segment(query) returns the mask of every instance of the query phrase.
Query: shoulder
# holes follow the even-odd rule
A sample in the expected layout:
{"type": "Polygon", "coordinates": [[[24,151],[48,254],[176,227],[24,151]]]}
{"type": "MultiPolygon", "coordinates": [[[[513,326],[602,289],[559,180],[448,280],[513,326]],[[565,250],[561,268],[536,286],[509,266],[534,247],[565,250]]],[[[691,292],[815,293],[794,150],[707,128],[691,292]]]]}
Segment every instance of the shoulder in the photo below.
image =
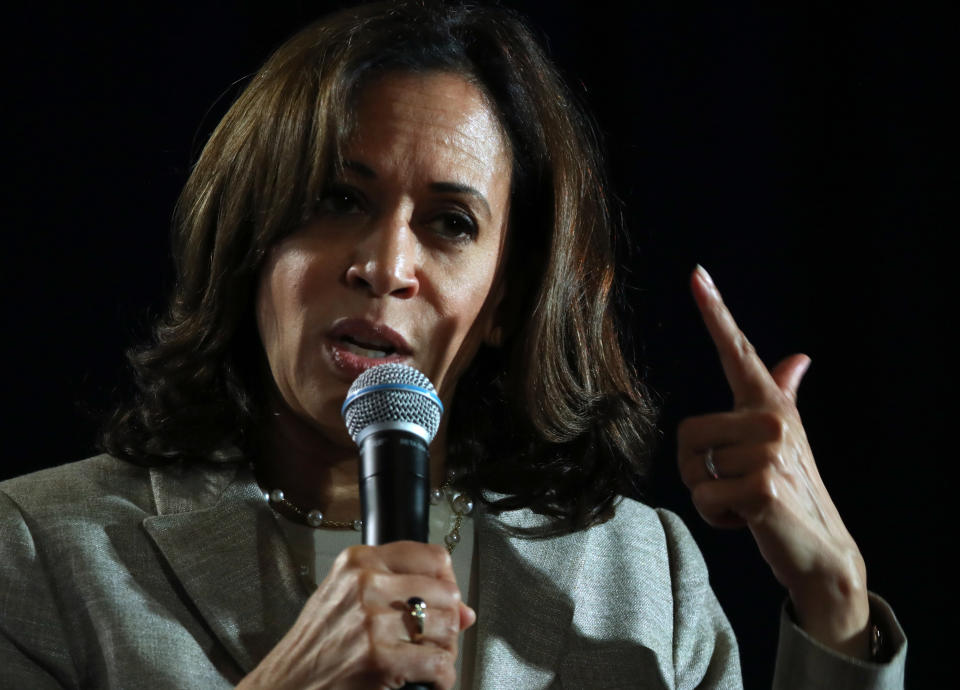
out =
{"type": "MultiPolygon", "coordinates": [[[[253,536],[259,519],[252,511],[242,524],[220,518],[235,516],[236,500],[224,501],[228,509],[219,513],[204,509],[216,504],[231,481],[242,496],[262,497],[246,474],[234,483],[240,467],[236,463],[213,467],[172,464],[161,468],[142,467],[104,455],[22,476],[0,483],[0,599],[5,607],[0,618],[0,670],[11,665],[13,677],[30,679],[20,685],[34,688],[38,674],[49,674],[65,687],[100,686],[94,678],[139,678],[155,670],[160,684],[190,685],[161,663],[169,656],[146,655],[144,629],[174,652],[205,660],[211,637],[194,610],[185,608],[187,585],[202,593],[203,577],[218,571],[210,556],[210,544],[233,557],[248,553],[249,572],[257,571],[258,543],[253,536]],[[88,654],[90,649],[125,652],[121,654],[88,654]]],[[[143,683],[120,681],[122,685],[140,687],[143,683]]],[[[207,673],[204,666],[195,668],[197,675],[207,673]]]]}
{"type": "Polygon", "coordinates": [[[110,553],[113,548],[111,540],[119,534],[134,535],[145,517],[155,514],[149,470],[106,455],[99,456],[39,471],[0,483],[0,527],[5,537],[0,546],[0,557],[9,562],[19,562],[23,573],[32,572],[29,566],[44,567],[43,563],[55,563],[72,558],[75,563],[86,562],[91,555],[110,553]]]}
{"type": "Polygon", "coordinates": [[[685,601],[699,601],[706,596],[712,597],[707,568],[699,548],[687,527],[679,516],[666,509],[653,507],[625,497],[618,506],[612,519],[587,531],[586,535],[591,555],[608,573],[615,573],[614,578],[628,580],[633,587],[640,581],[644,589],[655,591],[660,598],[668,591],[675,605],[685,601]]]}
{"type": "MultiPolygon", "coordinates": [[[[706,563],[692,535],[679,516],[669,510],[653,507],[629,498],[622,498],[612,519],[588,529],[543,539],[504,537],[509,549],[554,583],[563,582],[565,588],[579,599],[590,600],[592,610],[599,610],[613,601],[618,602],[617,618],[628,609],[635,609],[636,619],[686,624],[686,617],[708,613],[722,626],[726,625],[710,584],[706,563]]],[[[500,522],[513,528],[528,529],[542,522],[543,518],[528,511],[516,511],[501,517],[500,522]]]]}
{"type": "Polygon", "coordinates": [[[108,586],[104,574],[130,572],[162,582],[167,578],[157,563],[156,545],[145,525],[159,516],[205,508],[216,502],[229,478],[237,472],[235,466],[218,473],[202,467],[172,465],[161,468],[142,467],[107,455],[102,455],[0,482],[0,601],[6,592],[27,592],[47,587],[50,592],[69,593],[69,602],[81,602],[98,597],[112,597],[101,591],[105,585],[112,592],[116,583],[108,586]]]}
{"type": "Polygon", "coordinates": [[[592,550],[612,552],[613,556],[645,561],[648,568],[654,564],[659,568],[664,568],[674,574],[691,575],[695,573],[706,573],[706,567],[699,548],[686,525],[679,516],[667,509],[655,508],[630,498],[623,498],[616,507],[615,515],[609,520],[584,532],[584,538],[589,540],[592,550]]]}
{"type": "Polygon", "coordinates": [[[190,511],[212,506],[220,499],[227,487],[239,480],[252,484],[242,462],[226,461],[199,463],[173,463],[163,466],[145,467],[104,454],[43,470],[0,482],[0,510],[5,516],[13,509],[39,523],[49,520],[60,522],[80,518],[110,519],[120,516],[136,517],[139,521],[149,516],[190,511]]]}
{"type": "Polygon", "coordinates": [[[13,674],[23,673],[25,678],[46,669],[65,685],[80,685],[73,664],[68,622],[78,618],[97,582],[106,580],[104,573],[120,573],[118,551],[128,554],[150,553],[145,542],[136,538],[136,527],[151,508],[149,470],[103,455],[0,482],[0,600],[8,603],[0,622],[0,637],[16,642],[0,645],[0,657],[13,664],[13,674]]]}
{"type": "MultiPolygon", "coordinates": [[[[527,601],[565,602],[572,632],[566,634],[565,650],[568,660],[576,659],[593,668],[617,668],[618,682],[648,678],[651,658],[661,678],[671,679],[667,684],[692,687],[702,680],[707,687],[738,687],[738,660],[735,637],[712,591],[703,558],[688,529],[675,513],[623,498],[609,521],[584,530],[538,540],[511,536],[487,539],[480,565],[497,583],[498,590],[515,588],[523,595],[511,600],[511,612],[521,611],[510,619],[533,619],[541,613],[527,601]],[[624,652],[631,645],[639,650],[635,656],[624,652]],[[484,556],[493,556],[496,564],[484,563],[484,556]]],[[[527,511],[517,511],[500,517],[500,522],[516,529],[531,529],[546,520],[527,511]]],[[[566,667],[570,676],[587,682],[571,661],[566,667]]]]}
{"type": "MultiPolygon", "coordinates": [[[[161,467],[144,467],[107,455],[98,456],[28,474],[0,483],[0,526],[6,534],[18,533],[38,547],[42,544],[53,550],[95,549],[119,535],[143,535],[141,527],[145,519],[160,515],[201,509],[217,503],[225,488],[238,476],[238,463],[224,463],[205,465],[173,464],[161,467]]],[[[0,552],[9,545],[0,544],[0,552]]]]}
{"type": "Polygon", "coordinates": [[[709,588],[706,566],[697,545],[685,524],[675,513],[665,509],[655,508],[630,498],[622,498],[610,520],[584,530],[541,538],[510,537],[510,532],[522,532],[544,527],[548,520],[526,509],[502,514],[494,518],[484,515],[482,529],[488,533],[498,533],[518,552],[543,568],[554,559],[560,568],[569,568],[573,561],[579,562],[587,579],[595,574],[608,584],[636,587],[639,583],[645,589],[678,593],[677,581],[682,581],[684,587],[709,588]]]}
{"type": "Polygon", "coordinates": [[[101,504],[116,505],[122,503],[148,511],[152,504],[149,469],[106,455],[99,455],[88,459],[42,470],[1,482],[0,489],[5,511],[13,504],[21,511],[37,517],[62,515],[93,510],[101,504]]]}
{"type": "Polygon", "coordinates": [[[667,509],[655,509],[624,499],[614,520],[620,523],[613,529],[629,530],[633,524],[643,524],[649,543],[659,546],[643,555],[642,574],[656,585],[652,588],[644,581],[636,589],[646,593],[645,606],[657,610],[656,621],[669,636],[672,646],[673,671],[678,685],[687,685],[679,679],[696,679],[697,686],[716,687],[742,687],[736,638],[710,584],[708,570],[700,550],[689,530],[679,516],[667,509]]]}

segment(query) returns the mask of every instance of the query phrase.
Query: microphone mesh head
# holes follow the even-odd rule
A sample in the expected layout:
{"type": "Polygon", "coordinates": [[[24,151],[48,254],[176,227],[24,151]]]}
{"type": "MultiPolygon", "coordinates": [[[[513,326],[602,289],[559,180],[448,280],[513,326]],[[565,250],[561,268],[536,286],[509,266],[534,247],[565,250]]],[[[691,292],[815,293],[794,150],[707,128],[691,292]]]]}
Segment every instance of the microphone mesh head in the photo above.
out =
{"type": "Polygon", "coordinates": [[[399,363],[388,363],[370,368],[358,376],[350,387],[341,411],[350,436],[356,443],[368,426],[395,423],[420,426],[427,434],[426,442],[431,443],[438,429],[443,407],[434,387],[427,377],[416,369],[399,363]]]}

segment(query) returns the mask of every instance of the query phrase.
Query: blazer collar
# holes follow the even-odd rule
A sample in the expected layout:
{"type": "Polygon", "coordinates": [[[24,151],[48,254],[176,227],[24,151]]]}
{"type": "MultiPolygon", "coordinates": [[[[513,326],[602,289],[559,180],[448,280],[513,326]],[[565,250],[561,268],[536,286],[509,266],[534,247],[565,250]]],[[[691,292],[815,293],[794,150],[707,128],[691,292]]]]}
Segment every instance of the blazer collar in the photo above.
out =
{"type": "Polygon", "coordinates": [[[307,599],[307,593],[299,581],[282,534],[251,473],[240,463],[216,463],[200,468],[167,467],[151,469],[151,479],[158,515],[144,519],[144,526],[203,619],[245,674],[252,670],[291,627],[307,599]]]}
{"type": "MultiPolygon", "coordinates": [[[[249,470],[240,463],[213,463],[203,468],[174,466],[151,469],[151,481],[158,514],[145,519],[143,525],[205,622],[245,675],[250,672],[292,626],[309,596],[300,581],[276,518],[249,470]]],[[[509,527],[531,528],[543,520],[529,511],[518,511],[495,517],[479,511],[475,521],[478,564],[478,611],[473,686],[478,687],[547,687],[555,680],[573,617],[574,603],[569,593],[575,592],[585,543],[581,533],[560,538],[573,541],[559,549],[555,539],[533,540],[511,535],[509,527]]]]}

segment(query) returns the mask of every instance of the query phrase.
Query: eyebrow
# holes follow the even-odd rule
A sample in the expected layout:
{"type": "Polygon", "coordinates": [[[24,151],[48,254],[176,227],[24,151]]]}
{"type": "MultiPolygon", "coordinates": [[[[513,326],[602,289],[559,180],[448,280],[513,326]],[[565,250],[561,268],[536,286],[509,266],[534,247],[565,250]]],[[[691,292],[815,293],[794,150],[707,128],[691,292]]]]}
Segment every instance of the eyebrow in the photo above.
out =
{"type": "MultiPolygon", "coordinates": [[[[489,204],[483,194],[478,190],[468,185],[454,182],[432,182],[429,186],[432,191],[443,193],[465,194],[477,200],[483,207],[488,217],[492,215],[489,204]]],[[[377,175],[373,169],[366,165],[357,161],[344,161],[343,165],[344,169],[350,170],[367,179],[376,179],[377,175]]]]}

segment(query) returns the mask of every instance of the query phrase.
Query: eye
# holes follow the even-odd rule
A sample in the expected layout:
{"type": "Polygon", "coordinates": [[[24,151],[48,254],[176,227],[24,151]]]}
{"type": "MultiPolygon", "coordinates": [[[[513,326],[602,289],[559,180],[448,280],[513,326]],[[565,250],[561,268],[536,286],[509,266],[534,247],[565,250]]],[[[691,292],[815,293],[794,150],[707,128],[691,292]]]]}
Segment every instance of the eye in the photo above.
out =
{"type": "Polygon", "coordinates": [[[474,239],[478,233],[478,227],[474,218],[466,212],[455,210],[449,210],[438,213],[426,224],[433,232],[447,239],[459,242],[464,242],[474,239]]]}
{"type": "Polygon", "coordinates": [[[334,184],[327,189],[318,200],[315,209],[316,213],[322,215],[343,216],[359,214],[366,211],[366,204],[363,195],[357,190],[347,185],[339,184],[334,184]]]}

